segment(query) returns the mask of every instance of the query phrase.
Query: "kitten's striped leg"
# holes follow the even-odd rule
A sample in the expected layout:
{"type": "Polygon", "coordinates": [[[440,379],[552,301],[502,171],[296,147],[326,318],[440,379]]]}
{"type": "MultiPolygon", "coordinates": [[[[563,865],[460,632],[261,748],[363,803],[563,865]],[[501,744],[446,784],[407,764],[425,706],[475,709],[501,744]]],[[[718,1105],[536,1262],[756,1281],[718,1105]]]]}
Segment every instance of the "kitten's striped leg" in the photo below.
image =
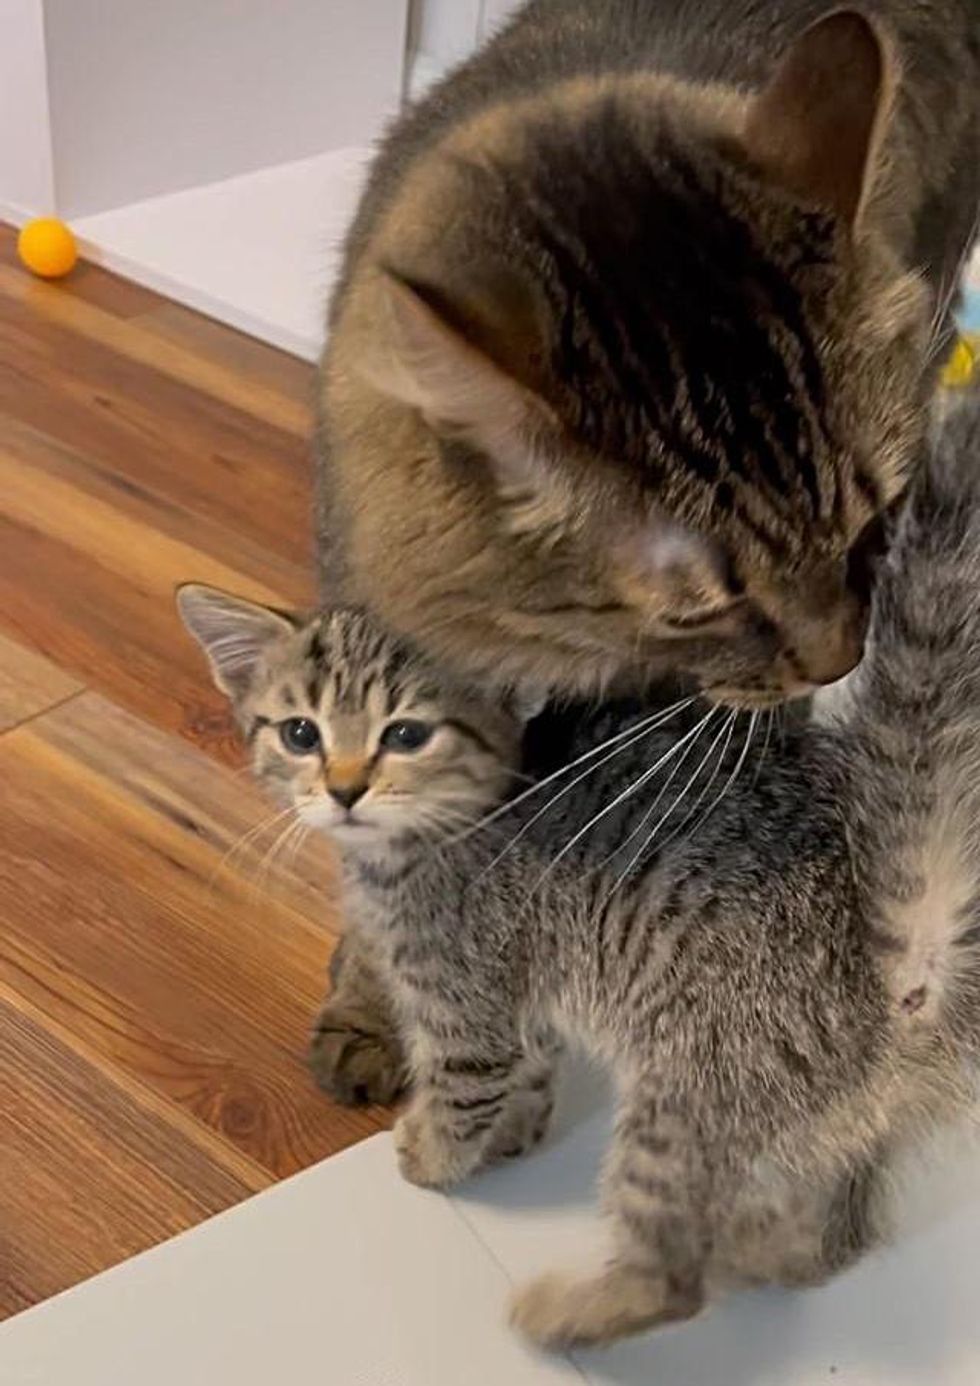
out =
{"type": "Polygon", "coordinates": [[[519,1157],[537,1145],[546,1133],[554,1110],[555,1068],[560,1052],[560,1045],[551,1034],[541,1036],[514,1071],[511,1094],[495,1124],[485,1155],[485,1163],[490,1164],[519,1157]]]}
{"type": "Polygon", "coordinates": [[[537,1344],[557,1349],[604,1343],[659,1325],[693,1316],[703,1305],[703,1280],[709,1245],[705,1213],[709,1192],[704,1154],[691,1138],[686,1120],[659,1094],[637,1089],[621,1115],[605,1176],[605,1204],[614,1224],[615,1248],[611,1261],[591,1275],[552,1274],[539,1278],[517,1293],[511,1310],[514,1325],[537,1344]]]}
{"type": "Polygon", "coordinates": [[[330,966],[332,988],[315,1021],[309,1049],[309,1064],[319,1086],[335,1100],[346,1105],[393,1102],[408,1080],[406,1061],[387,981],[367,937],[352,927],[336,949],[330,966]]]}
{"type": "Polygon", "coordinates": [[[416,1029],[414,1048],[415,1098],[394,1133],[402,1172],[411,1182],[430,1187],[444,1187],[457,1182],[482,1166],[519,1155],[536,1143],[544,1135],[553,1106],[553,1069],[558,1047],[550,1034],[541,1033],[526,1048],[515,1033],[500,1036],[498,1016],[495,1043],[489,1048],[483,1031],[479,1041],[458,1031],[449,1039],[416,1029]]]}

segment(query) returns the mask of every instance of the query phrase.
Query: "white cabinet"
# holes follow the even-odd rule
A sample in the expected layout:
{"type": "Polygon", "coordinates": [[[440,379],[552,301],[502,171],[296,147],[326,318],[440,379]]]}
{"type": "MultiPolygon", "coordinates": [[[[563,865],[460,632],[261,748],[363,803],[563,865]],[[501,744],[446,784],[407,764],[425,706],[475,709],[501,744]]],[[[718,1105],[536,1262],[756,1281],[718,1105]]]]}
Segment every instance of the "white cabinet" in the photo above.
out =
{"type": "Polygon", "coordinates": [[[321,345],[325,301],[337,264],[337,251],[357,200],[371,145],[407,90],[416,91],[469,53],[521,0],[0,0],[0,217],[19,222],[38,214],[56,214],[71,222],[86,256],[294,352],[313,358],[321,345]]]}
{"type": "Polygon", "coordinates": [[[64,215],[77,216],[146,197],[369,141],[400,97],[405,37],[406,0],[125,0],[43,0],[57,203],[64,215]]]}
{"type": "Polygon", "coordinates": [[[337,262],[337,250],[356,203],[371,144],[401,103],[404,82],[409,0],[0,0],[0,217],[17,223],[39,214],[57,214],[72,224],[85,256],[303,356],[315,356],[321,341],[325,299],[337,262]]]}
{"type": "Polygon", "coordinates": [[[398,104],[402,88],[408,0],[0,0],[0,175],[0,205],[25,211],[56,210],[64,217],[76,217],[331,150],[368,143],[398,104]]]}
{"type": "Polygon", "coordinates": [[[415,96],[450,67],[470,54],[478,44],[526,0],[414,0],[412,37],[408,88],[415,96]]]}

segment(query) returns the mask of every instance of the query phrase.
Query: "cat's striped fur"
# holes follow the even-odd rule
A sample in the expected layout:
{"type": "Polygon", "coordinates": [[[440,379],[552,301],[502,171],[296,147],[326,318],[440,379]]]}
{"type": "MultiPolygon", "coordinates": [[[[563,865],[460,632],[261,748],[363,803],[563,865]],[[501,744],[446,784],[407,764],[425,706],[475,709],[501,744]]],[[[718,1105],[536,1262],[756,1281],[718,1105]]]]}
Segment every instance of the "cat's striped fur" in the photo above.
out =
{"type": "MultiPolygon", "coordinates": [[[[845,719],[792,733],[757,776],[739,779],[698,832],[649,851],[619,888],[619,849],[649,808],[649,795],[626,798],[554,865],[556,847],[611,801],[625,777],[641,773],[678,742],[677,726],[657,728],[599,771],[538,820],[534,795],[484,834],[431,858],[393,855],[381,876],[352,873],[359,916],[383,946],[411,1047],[417,1094],[397,1133],[403,1171],[415,1181],[443,1186],[539,1134],[550,1103],[548,1060],[553,1025],[587,1038],[616,1073],[622,1104],[604,1184],[617,1244],[612,1262],[587,1280],[547,1279],[518,1296],[515,1319],[532,1337],[551,1343],[599,1341],[698,1310],[711,1286],[732,1277],[799,1283],[821,1278],[851,1260],[877,1233],[874,1178],[892,1154],[967,1099],[980,1042],[980,396],[948,425],[906,514],[877,599],[872,651],[856,682],[845,719]]],[[[624,727],[621,709],[590,720],[578,753],[624,727]]],[[[698,798],[713,762],[689,786],[678,817],[698,798]]]]}
{"type": "MultiPolygon", "coordinates": [[[[875,1193],[879,1173],[896,1153],[967,1101],[980,1038],[980,393],[950,419],[914,490],[878,587],[870,652],[837,715],[787,732],[751,774],[718,711],[698,736],[704,706],[681,706],[671,721],[642,706],[613,705],[582,720],[570,752],[587,758],[544,790],[519,796],[482,829],[466,833],[404,814],[397,832],[341,835],[350,916],[388,981],[409,1052],[415,1094],[395,1133],[403,1172],[415,1182],[442,1187],[536,1142],[547,1122],[559,1034],[584,1038],[616,1074],[621,1107],[603,1184],[615,1240],[612,1259],[587,1278],[548,1277],[517,1297],[515,1320],[533,1338],[551,1344],[600,1341],[698,1311],[711,1291],[733,1279],[804,1283],[821,1279],[857,1256],[881,1231],[875,1193]],[[635,849],[677,797],[677,803],[645,851],[635,849]],[[663,777],[689,756],[665,795],[663,777]]],[[[501,779],[473,782],[470,812],[491,806],[501,779]]],[[[323,668],[353,688],[360,671],[333,665],[327,643],[323,668]]],[[[435,686],[432,705],[456,696],[435,686]]]]}

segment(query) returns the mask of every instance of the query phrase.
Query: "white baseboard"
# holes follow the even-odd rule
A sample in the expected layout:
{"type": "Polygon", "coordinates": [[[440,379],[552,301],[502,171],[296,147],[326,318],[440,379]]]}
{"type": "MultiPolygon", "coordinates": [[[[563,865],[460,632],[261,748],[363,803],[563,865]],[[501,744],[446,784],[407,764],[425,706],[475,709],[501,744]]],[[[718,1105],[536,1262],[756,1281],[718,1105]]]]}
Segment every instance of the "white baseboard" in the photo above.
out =
{"type": "Polygon", "coordinates": [[[315,360],[323,345],[326,299],[338,268],[341,243],[358,202],[369,150],[343,149],[77,219],[73,224],[83,255],[135,281],[307,360],[315,360]]]}

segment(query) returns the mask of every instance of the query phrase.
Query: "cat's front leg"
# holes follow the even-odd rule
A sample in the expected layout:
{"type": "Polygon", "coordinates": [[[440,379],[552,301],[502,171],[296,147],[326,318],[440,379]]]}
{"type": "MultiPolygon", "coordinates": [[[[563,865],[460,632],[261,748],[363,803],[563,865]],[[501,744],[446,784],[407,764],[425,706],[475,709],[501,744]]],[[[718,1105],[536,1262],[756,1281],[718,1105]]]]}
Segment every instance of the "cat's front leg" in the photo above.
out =
{"type": "MultiPolygon", "coordinates": [[[[488,1163],[525,1148],[531,1136],[523,1119],[510,1124],[525,1091],[521,1078],[523,1054],[517,1049],[491,1052],[478,1048],[439,1053],[430,1036],[415,1036],[413,1100],[395,1128],[394,1137],[401,1171],[406,1180],[424,1187],[443,1188],[456,1184],[488,1163]]],[[[539,1110],[533,1128],[541,1124],[539,1110]]]]}

